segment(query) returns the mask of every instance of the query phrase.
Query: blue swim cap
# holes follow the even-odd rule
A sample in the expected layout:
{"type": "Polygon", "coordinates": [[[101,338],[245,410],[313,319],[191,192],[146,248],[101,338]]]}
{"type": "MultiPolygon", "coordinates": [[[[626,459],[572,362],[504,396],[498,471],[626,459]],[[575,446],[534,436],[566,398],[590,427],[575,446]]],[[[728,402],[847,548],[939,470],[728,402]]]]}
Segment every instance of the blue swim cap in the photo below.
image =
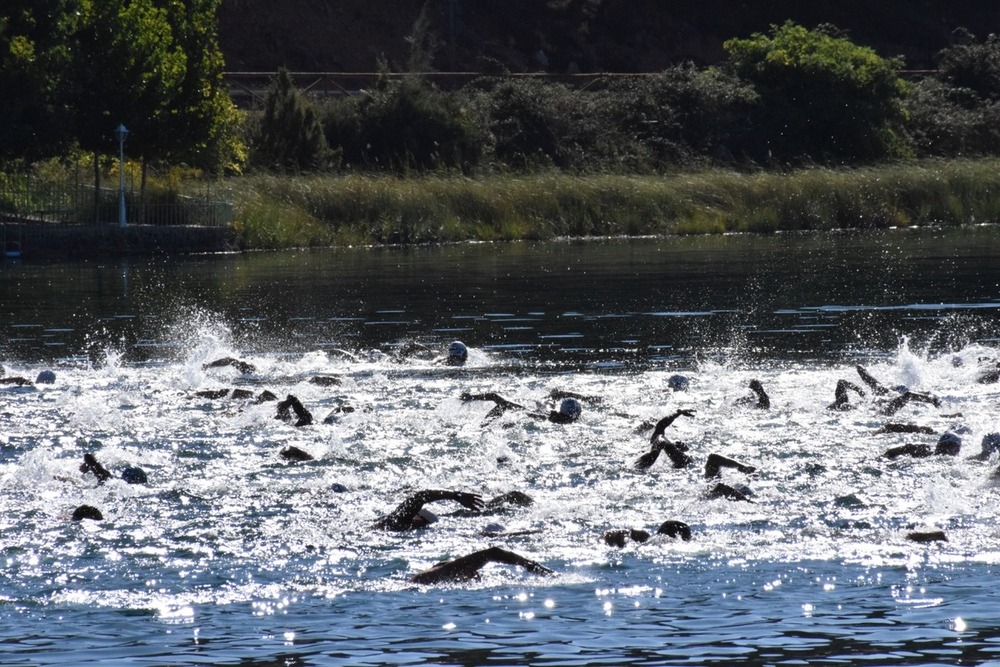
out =
{"type": "Polygon", "coordinates": [[[565,416],[575,419],[581,415],[582,411],[582,407],[579,401],[573,398],[566,398],[561,401],[558,412],[565,416]]]}
{"type": "Polygon", "coordinates": [[[36,384],[53,384],[56,379],[55,373],[50,370],[45,370],[40,372],[36,379],[36,384]]]}
{"type": "Polygon", "coordinates": [[[688,389],[691,381],[685,376],[676,374],[668,378],[667,384],[670,389],[676,391],[684,391],[688,389]]]}
{"type": "Polygon", "coordinates": [[[962,442],[962,438],[955,433],[950,431],[941,435],[935,449],[935,454],[956,455],[960,452],[962,442]]]}
{"type": "Polygon", "coordinates": [[[460,341],[452,341],[448,347],[448,356],[451,358],[458,358],[465,359],[468,353],[466,345],[460,341]]]}

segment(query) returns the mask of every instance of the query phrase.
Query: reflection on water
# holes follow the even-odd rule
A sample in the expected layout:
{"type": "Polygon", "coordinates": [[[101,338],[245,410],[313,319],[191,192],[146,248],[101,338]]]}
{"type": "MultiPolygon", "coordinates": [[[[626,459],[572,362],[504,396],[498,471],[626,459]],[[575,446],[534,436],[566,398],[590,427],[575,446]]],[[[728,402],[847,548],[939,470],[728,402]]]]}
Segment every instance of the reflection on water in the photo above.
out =
{"type": "Polygon", "coordinates": [[[975,382],[981,357],[995,357],[999,275],[994,229],[940,232],[608,241],[281,253],[106,264],[0,265],[0,358],[7,374],[29,377],[54,366],[55,384],[0,388],[0,660],[6,664],[437,665],[754,664],[980,664],[997,659],[995,579],[1000,557],[995,457],[970,461],[997,422],[998,387],[975,382]],[[421,487],[471,490],[490,496],[522,489],[536,505],[493,515],[461,517],[448,502],[435,504],[441,521],[419,534],[388,534],[368,529],[407,493],[421,487]],[[492,543],[522,553],[557,570],[551,579],[495,566],[469,585],[423,589],[406,583],[415,571],[492,543]],[[857,360],[886,383],[935,393],[941,405],[911,404],[892,418],[928,427],[932,434],[878,433],[887,419],[876,396],[852,397],[856,410],[828,411],[838,379],[858,381],[857,360]],[[536,420],[519,410],[485,421],[489,406],[461,402],[461,392],[494,391],[539,413],[550,409],[553,388],[589,396],[581,421],[565,425],[536,420]],[[669,427],[671,438],[687,445],[696,465],[679,470],[662,460],[644,472],[631,465],[650,445],[637,426],[680,408],[695,412],[669,427]],[[318,419],[298,429],[275,418],[275,406],[197,394],[236,387],[298,396],[318,419]],[[752,504],[707,499],[703,465],[712,452],[756,466],[754,474],[724,470],[725,482],[750,485],[752,504]],[[661,536],[616,550],[597,539],[606,529],[654,528],[665,519],[685,520],[695,536],[689,543],[661,536]],[[458,337],[472,348],[464,369],[391,355],[406,340],[441,348],[458,337]],[[962,457],[886,460],[884,450],[909,443],[933,445],[941,432],[962,429],[962,457]],[[146,487],[80,476],[83,453],[94,452],[114,472],[139,463],[151,476],[146,487]],[[753,377],[771,394],[771,411],[737,407],[753,377]],[[65,519],[82,502],[100,507],[106,520],[79,524],[65,519]],[[905,540],[908,530],[945,530],[949,541],[922,545],[905,540]],[[252,362],[252,372],[204,365],[226,355],[252,362]],[[294,444],[316,460],[290,465],[277,452],[294,444]],[[691,377],[689,390],[673,391],[667,379],[679,369],[691,377]],[[496,524],[526,534],[487,539],[482,532],[496,524]],[[315,376],[337,379],[331,386],[309,382],[315,376]]]}

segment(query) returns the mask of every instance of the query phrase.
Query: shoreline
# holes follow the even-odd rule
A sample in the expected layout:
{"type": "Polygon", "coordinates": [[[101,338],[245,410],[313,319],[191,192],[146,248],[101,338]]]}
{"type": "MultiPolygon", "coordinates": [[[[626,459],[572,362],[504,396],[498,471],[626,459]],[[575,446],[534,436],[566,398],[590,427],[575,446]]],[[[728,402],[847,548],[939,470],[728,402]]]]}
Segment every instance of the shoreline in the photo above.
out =
{"type": "Polygon", "coordinates": [[[20,252],[17,257],[5,256],[6,261],[22,259],[35,260],[99,259],[109,257],[147,256],[231,252],[241,250],[238,232],[232,227],[166,226],[136,225],[121,228],[114,224],[88,225],[61,223],[0,222],[0,238],[5,249],[15,249],[20,252]]]}

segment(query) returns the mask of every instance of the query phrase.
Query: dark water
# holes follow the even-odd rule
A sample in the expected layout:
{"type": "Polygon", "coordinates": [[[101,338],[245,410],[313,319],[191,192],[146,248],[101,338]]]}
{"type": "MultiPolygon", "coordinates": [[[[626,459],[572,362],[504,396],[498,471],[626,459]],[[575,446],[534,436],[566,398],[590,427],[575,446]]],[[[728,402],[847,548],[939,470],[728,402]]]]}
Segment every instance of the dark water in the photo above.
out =
{"type": "Polygon", "coordinates": [[[0,263],[0,361],[9,377],[55,369],[56,383],[0,388],[0,665],[603,665],[1000,664],[1000,502],[996,455],[973,461],[984,435],[999,430],[1000,388],[975,382],[982,358],[997,357],[1000,229],[581,242],[301,252],[104,263],[0,263]],[[426,531],[398,534],[370,530],[370,524],[418,488],[462,489],[490,497],[516,488],[532,495],[535,505],[496,515],[453,517],[450,503],[434,504],[442,519],[426,531]],[[827,411],[838,378],[861,383],[853,365],[861,362],[884,382],[935,393],[940,405],[908,405],[891,419],[928,426],[934,434],[879,434],[882,403],[866,394],[851,412],[827,411]],[[413,572],[492,544],[519,552],[556,570],[550,578],[492,565],[477,582],[433,588],[407,583],[413,572]],[[540,412],[551,408],[551,388],[592,396],[577,424],[552,424],[516,411],[485,421],[489,405],[461,403],[462,391],[494,391],[540,412]],[[669,428],[697,463],[680,471],[661,461],[645,472],[631,466],[650,444],[635,426],[680,408],[695,410],[669,428]],[[197,397],[197,391],[236,387],[296,394],[318,419],[301,429],[275,419],[274,405],[197,397]],[[724,482],[751,487],[754,503],[706,499],[701,464],[714,451],[755,466],[753,475],[725,470],[724,482]],[[616,550],[598,539],[609,528],[654,528],[665,519],[685,520],[693,531],[689,543],[662,536],[616,550]],[[438,350],[455,338],[470,345],[469,364],[459,369],[392,355],[402,342],[415,340],[438,350]],[[931,444],[946,430],[962,432],[962,457],[886,460],[882,451],[906,443],[931,444]],[[151,479],[142,487],[114,479],[101,486],[77,469],[87,451],[114,471],[141,464],[151,479]],[[737,407],[751,377],[762,381],[773,401],[769,412],[737,407]],[[253,374],[202,366],[225,355],[253,362],[253,374]],[[71,522],[67,514],[83,502],[102,509],[101,522],[71,522]],[[944,530],[949,541],[919,545],[904,538],[911,530],[944,530]],[[311,453],[315,461],[289,465],[276,453],[289,444],[311,453]],[[667,390],[667,377],[680,371],[692,379],[685,393],[667,390]],[[337,387],[309,383],[315,374],[340,378],[337,387]],[[496,525],[525,535],[485,537],[496,525]]]}
{"type": "Polygon", "coordinates": [[[459,336],[477,347],[544,360],[576,361],[581,367],[601,363],[641,364],[661,358],[696,358],[710,351],[736,350],[743,356],[837,359],[848,349],[894,349],[902,334],[939,349],[993,336],[990,327],[1000,303],[1000,237],[993,227],[958,230],[702,238],[494,245],[488,244],[409,249],[366,249],[202,257],[177,260],[47,265],[0,264],[0,303],[8,356],[42,359],[77,354],[90,345],[123,342],[130,356],[157,356],[164,330],[197,308],[220,315],[247,346],[262,351],[303,351],[326,345],[384,346],[409,338],[438,343],[459,336]]]}

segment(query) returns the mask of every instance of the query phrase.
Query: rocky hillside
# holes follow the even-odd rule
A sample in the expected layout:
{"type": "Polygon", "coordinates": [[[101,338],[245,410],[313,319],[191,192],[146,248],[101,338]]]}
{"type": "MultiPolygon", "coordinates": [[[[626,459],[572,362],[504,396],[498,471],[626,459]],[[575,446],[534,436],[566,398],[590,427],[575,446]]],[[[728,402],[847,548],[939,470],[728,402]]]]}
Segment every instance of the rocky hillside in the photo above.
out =
{"type": "Polygon", "coordinates": [[[884,56],[904,56],[907,68],[933,68],[935,52],[948,45],[955,28],[967,28],[979,36],[1000,31],[1000,11],[994,3],[977,0],[863,0],[774,0],[765,3],[745,0],[389,0],[223,0],[218,15],[220,41],[229,71],[272,71],[281,65],[296,71],[373,71],[381,56],[396,70],[404,69],[409,53],[408,39],[423,8],[440,45],[434,52],[435,70],[487,71],[610,72],[655,71],[684,60],[707,65],[721,59],[723,40],[767,30],[769,25],[791,19],[809,27],[828,22],[846,31],[855,42],[871,46],[884,56]]]}

